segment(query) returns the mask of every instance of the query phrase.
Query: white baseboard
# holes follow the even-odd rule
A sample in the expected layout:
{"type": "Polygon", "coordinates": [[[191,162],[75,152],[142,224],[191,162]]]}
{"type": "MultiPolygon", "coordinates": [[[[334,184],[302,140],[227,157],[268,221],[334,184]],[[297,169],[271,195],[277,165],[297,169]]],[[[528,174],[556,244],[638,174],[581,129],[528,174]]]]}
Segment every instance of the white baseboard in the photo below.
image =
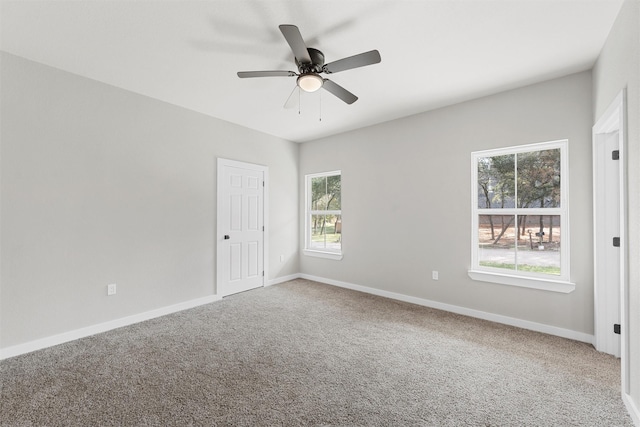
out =
{"type": "Polygon", "coordinates": [[[594,339],[593,335],[557,327],[482,311],[425,299],[349,283],[301,273],[298,277],[340,287],[415,304],[472,317],[535,331],[592,344],[594,339]]]}
{"type": "Polygon", "coordinates": [[[623,401],[634,423],[634,425],[640,427],[640,412],[634,401],[632,400],[631,396],[623,392],[622,395],[623,401]]]}
{"type": "Polygon", "coordinates": [[[160,308],[145,312],[121,318],[82,328],[13,346],[0,349],[0,360],[31,352],[64,343],[133,324],[188,309],[220,300],[222,298],[216,295],[212,295],[160,308]]]}
{"type": "MultiPolygon", "coordinates": [[[[549,334],[592,344],[593,340],[593,335],[510,317],[500,315],[406,295],[306,274],[292,274],[267,281],[266,286],[271,286],[291,280],[302,278],[340,287],[402,301],[473,317],[549,334]]],[[[36,340],[6,348],[0,350],[0,360],[34,351],[114,329],[220,300],[219,296],[213,295],[122,318],[36,340]]]]}
{"type": "Polygon", "coordinates": [[[265,283],[265,286],[270,286],[296,279],[301,278],[301,275],[296,273],[291,275],[284,276],[269,280],[265,283]]]}

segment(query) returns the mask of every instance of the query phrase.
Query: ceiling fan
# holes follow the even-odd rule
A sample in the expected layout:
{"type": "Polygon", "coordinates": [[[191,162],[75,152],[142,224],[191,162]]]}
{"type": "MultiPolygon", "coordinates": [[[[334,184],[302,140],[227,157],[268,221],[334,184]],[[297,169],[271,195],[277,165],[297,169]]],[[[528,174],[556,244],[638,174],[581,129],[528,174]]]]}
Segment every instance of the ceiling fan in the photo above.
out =
{"type": "Polygon", "coordinates": [[[320,73],[330,74],[382,62],[378,51],[374,50],[345,58],[326,64],[324,62],[324,54],[319,50],[307,47],[297,26],[293,25],[280,25],[279,28],[294,54],[298,72],[282,70],[264,71],[242,71],[237,73],[238,77],[243,78],[266,77],[292,77],[297,76],[297,86],[307,92],[314,92],[319,89],[323,88],[349,105],[353,103],[359,98],[335,82],[320,76],[320,73]]]}

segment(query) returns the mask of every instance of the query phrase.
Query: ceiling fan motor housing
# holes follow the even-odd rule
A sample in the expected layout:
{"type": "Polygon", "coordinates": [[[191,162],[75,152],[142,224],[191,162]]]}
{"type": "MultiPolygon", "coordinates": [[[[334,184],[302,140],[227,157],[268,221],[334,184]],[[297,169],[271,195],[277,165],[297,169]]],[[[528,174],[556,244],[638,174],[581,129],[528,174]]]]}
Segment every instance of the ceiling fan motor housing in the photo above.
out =
{"type": "Polygon", "coordinates": [[[324,54],[320,51],[316,49],[312,48],[307,48],[310,57],[312,62],[310,63],[303,63],[298,60],[298,58],[295,58],[295,62],[297,66],[300,73],[303,74],[314,73],[318,73],[322,72],[325,59],[324,58],[324,54]]]}

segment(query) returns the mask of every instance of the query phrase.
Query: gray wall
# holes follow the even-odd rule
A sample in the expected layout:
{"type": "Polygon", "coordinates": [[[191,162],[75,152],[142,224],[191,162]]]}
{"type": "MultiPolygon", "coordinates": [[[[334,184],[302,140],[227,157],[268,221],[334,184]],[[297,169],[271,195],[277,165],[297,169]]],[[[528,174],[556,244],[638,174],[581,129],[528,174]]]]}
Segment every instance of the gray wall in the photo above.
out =
{"type": "Polygon", "coordinates": [[[628,333],[630,338],[630,386],[631,396],[636,406],[640,409],[640,265],[638,261],[640,257],[640,172],[637,166],[640,162],[640,5],[637,0],[627,0],[623,6],[593,71],[594,113],[593,118],[594,122],[603,114],[616,96],[625,87],[627,91],[627,153],[628,187],[629,289],[629,310],[630,320],[628,333]]]}
{"type": "MultiPolygon", "coordinates": [[[[522,88],[304,144],[300,148],[300,183],[305,174],[340,169],[342,173],[343,245],[344,257],[340,262],[301,255],[300,268],[303,273],[535,322],[589,334],[593,332],[591,127],[592,123],[591,72],[581,73],[522,88]],[[575,292],[565,294],[472,281],[468,276],[471,249],[470,209],[471,151],[562,139],[569,139],[569,160],[571,244],[571,279],[577,284],[575,292]],[[440,271],[440,281],[431,280],[431,269],[440,271]]],[[[303,220],[301,220],[301,247],[304,243],[303,220]]],[[[304,186],[300,185],[300,200],[304,200],[304,186]]]]}
{"type": "Polygon", "coordinates": [[[205,296],[215,294],[216,157],[220,157],[267,165],[270,169],[270,278],[298,273],[298,145],[155,100],[3,53],[1,57],[1,205],[0,216],[1,256],[0,347],[5,347],[205,296]],[[106,297],[106,284],[118,283],[118,295],[106,297]],[[287,261],[280,263],[279,255],[284,254],[287,261]]]}

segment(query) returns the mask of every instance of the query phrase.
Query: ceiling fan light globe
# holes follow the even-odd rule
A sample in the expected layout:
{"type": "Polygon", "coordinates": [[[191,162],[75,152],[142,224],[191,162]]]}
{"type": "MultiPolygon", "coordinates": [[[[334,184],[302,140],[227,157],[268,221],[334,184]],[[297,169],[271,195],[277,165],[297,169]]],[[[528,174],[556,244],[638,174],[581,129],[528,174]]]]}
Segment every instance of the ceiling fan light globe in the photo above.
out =
{"type": "Polygon", "coordinates": [[[303,74],[298,77],[297,81],[297,85],[303,90],[307,92],[314,92],[321,88],[324,82],[323,78],[316,74],[303,74]]]}

